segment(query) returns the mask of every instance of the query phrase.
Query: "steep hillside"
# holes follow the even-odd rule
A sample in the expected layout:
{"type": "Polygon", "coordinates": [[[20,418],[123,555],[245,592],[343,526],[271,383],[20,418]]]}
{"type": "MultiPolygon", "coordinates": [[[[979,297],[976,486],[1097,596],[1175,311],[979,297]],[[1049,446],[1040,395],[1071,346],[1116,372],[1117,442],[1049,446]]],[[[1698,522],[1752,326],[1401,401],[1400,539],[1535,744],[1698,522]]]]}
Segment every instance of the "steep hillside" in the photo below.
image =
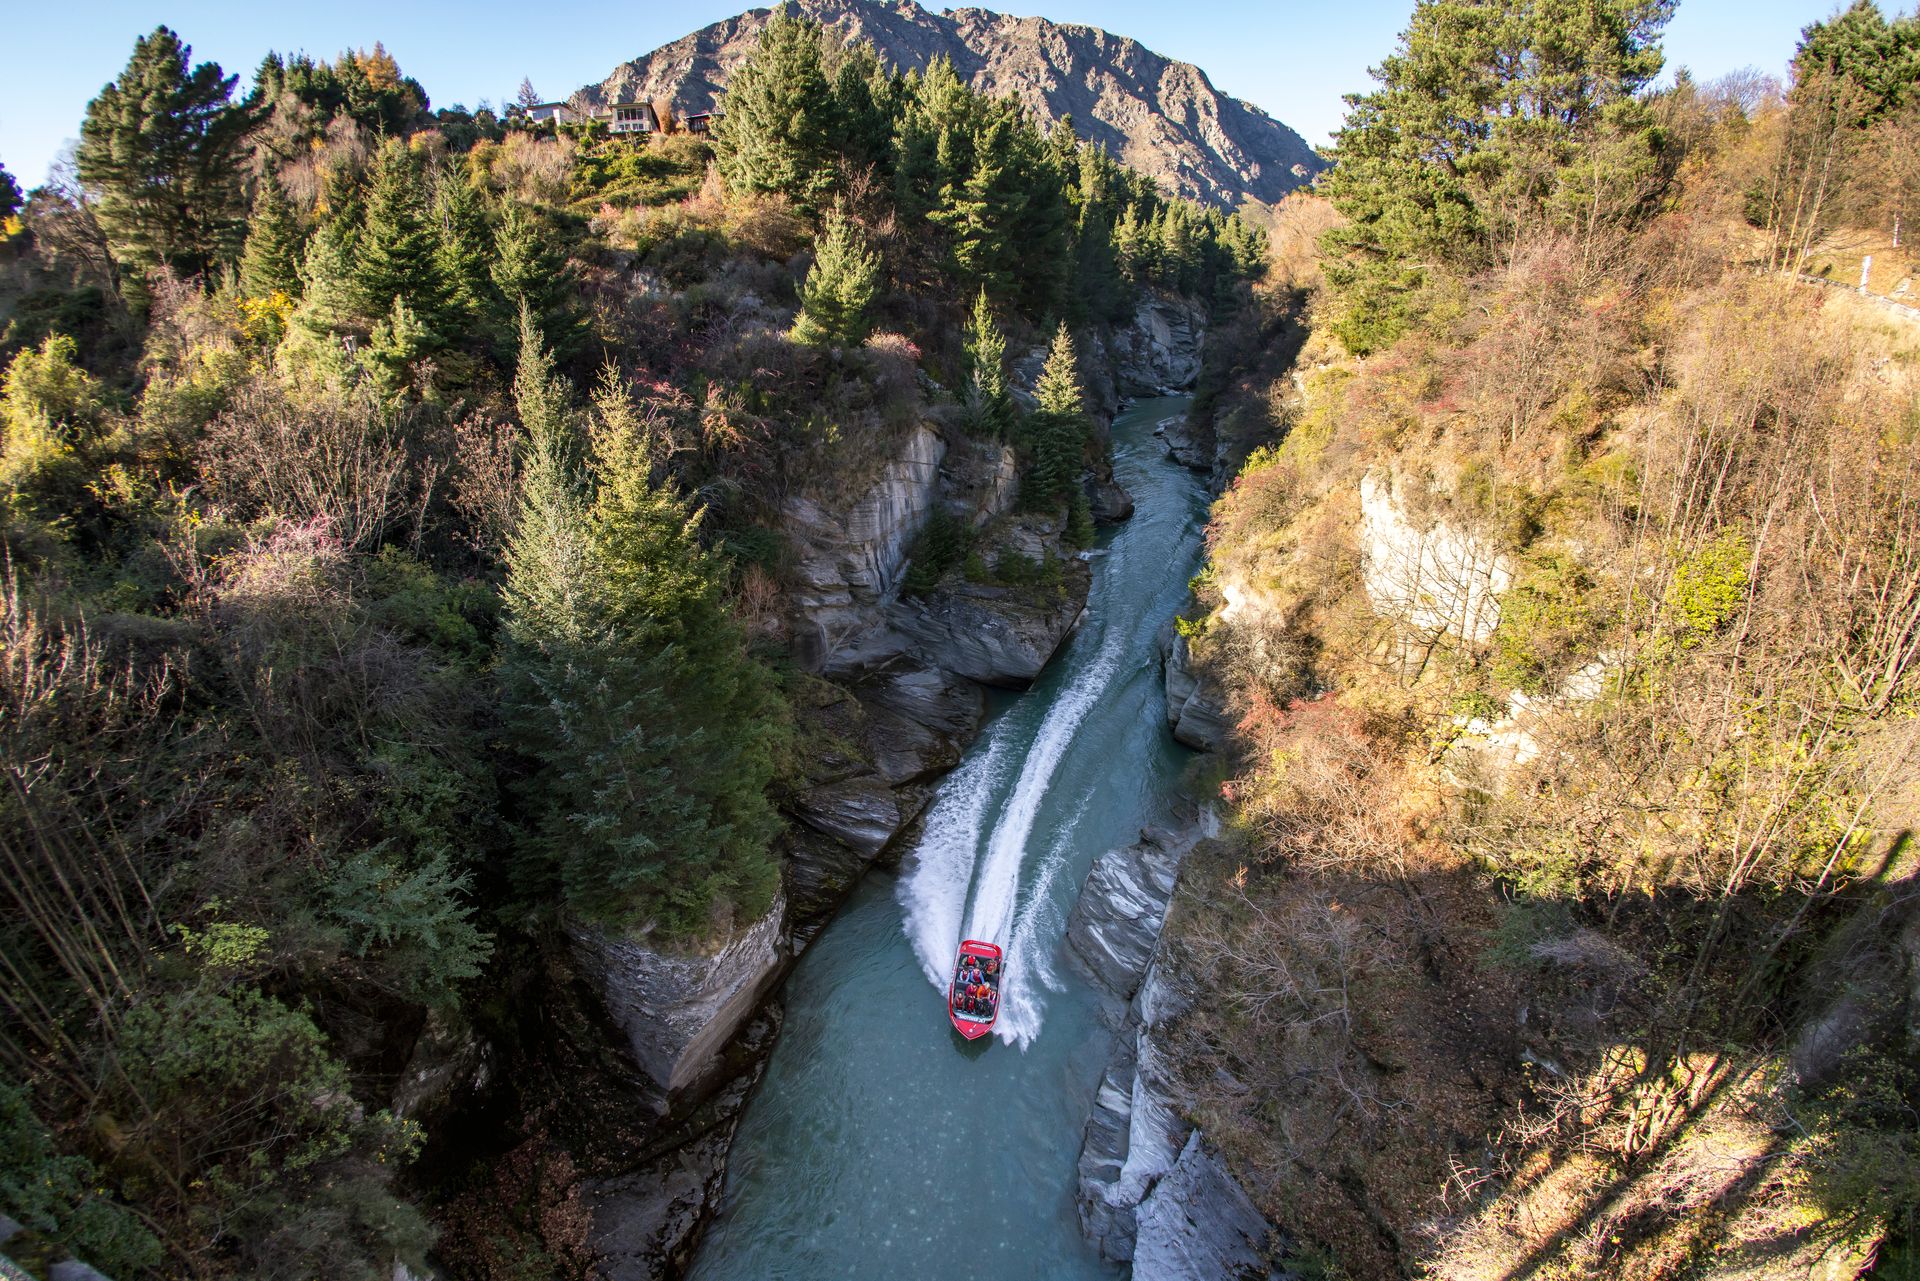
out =
{"type": "MultiPolygon", "coordinates": [[[[903,69],[920,70],[943,55],[974,88],[992,95],[1013,94],[1046,125],[1070,116],[1080,136],[1103,144],[1127,165],[1152,176],[1170,193],[1230,208],[1249,198],[1270,204],[1304,183],[1320,165],[1301,136],[1256,108],[1218,91],[1198,67],[1163,57],[1132,40],[1099,29],[966,8],[933,13],[908,0],[889,5],[863,0],[799,0],[791,8],[873,44],[881,56],[903,69]]],[[[604,81],[583,91],[594,104],[625,100],[669,100],[680,115],[713,109],[731,74],[750,53],[770,11],[758,9],[705,28],[616,68],[604,81]]]]}
{"type": "Polygon", "coordinates": [[[1205,772],[1225,833],[1182,866],[1159,949],[1086,1135],[1081,1203],[1103,1244],[1155,1220],[1142,1168],[1174,1172],[1172,1115],[1201,1129],[1279,1232],[1295,1275],[1497,1281],[1911,1277],[1920,1237],[1920,879],[1911,836],[1920,782],[1920,506],[1913,498],[1920,399],[1920,312],[1807,274],[1843,217],[1888,240],[1911,195],[1888,184],[1882,158],[1914,151],[1895,72],[1920,29],[1863,5],[1806,32],[1789,95],[1748,97],[1733,83],[1644,92],[1660,68],[1658,15],[1612,44],[1611,84],[1568,113],[1551,101],[1554,50],[1596,47],[1560,8],[1515,25],[1529,56],[1463,36],[1473,0],[1422,0],[1377,92],[1355,100],[1329,179],[1274,211],[1275,277],[1310,295],[1305,343],[1277,342],[1285,306],[1229,360],[1218,333],[1193,423],[1167,437],[1174,456],[1223,483],[1194,597],[1168,648],[1168,717],[1183,740],[1217,750],[1205,772]],[[1459,124],[1453,170],[1433,167],[1424,126],[1469,83],[1501,86],[1459,124]],[[1819,134],[1836,100],[1869,104],[1839,136],[1819,134]]]}

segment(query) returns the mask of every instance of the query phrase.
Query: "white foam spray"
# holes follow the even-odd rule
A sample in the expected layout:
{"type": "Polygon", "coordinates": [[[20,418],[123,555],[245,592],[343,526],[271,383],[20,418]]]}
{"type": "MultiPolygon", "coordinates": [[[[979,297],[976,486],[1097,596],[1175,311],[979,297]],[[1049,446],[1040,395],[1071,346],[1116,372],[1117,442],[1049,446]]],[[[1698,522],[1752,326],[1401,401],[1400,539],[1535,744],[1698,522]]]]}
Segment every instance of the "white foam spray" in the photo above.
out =
{"type": "Polygon", "coordinates": [[[1065,990],[1053,967],[1053,950],[1048,941],[1057,939],[1063,922],[1050,889],[1072,850],[1075,832],[1089,805],[1084,797],[1072,817],[1057,830],[1047,855],[1030,884],[1029,891],[1015,916],[1009,954],[1020,957],[1020,965],[1008,969],[1003,1012],[994,1029],[1003,1040],[1024,1047],[1038,1035],[1047,1005],[1043,992],[1065,990]]]}
{"type": "Polygon", "coordinates": [[[972,756],[946,779],[924,822],[922,833],[895,892],[903,911],[905,929],[926,974],[935,987],[945,992],[961,938],[961,924],[989,806],[1002,778],[1007,749],[1007,720],[1003,718],[990,731],[985,750],[972,756]]]}

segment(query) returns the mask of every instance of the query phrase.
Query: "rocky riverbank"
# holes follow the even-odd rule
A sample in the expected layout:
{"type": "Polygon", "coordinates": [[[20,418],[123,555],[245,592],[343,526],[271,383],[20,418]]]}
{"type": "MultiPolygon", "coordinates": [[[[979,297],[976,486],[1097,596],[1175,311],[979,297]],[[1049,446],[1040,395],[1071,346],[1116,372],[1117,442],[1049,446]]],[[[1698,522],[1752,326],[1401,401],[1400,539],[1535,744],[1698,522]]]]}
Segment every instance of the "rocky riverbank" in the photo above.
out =
{"type": "Polygon", "coordinates": [[[1094,863],[1068,923],[1069,953],[1105,998],[1103,1016],[1116,1035],[1113,1053],[1094,1098],[1079,1157],[1077,1198],[1083,1230],[1105,1259],[1131,1264],[1136,1281],[1213,1281],[1220,1277],[1281,1277],[1269,1261],[1278,1251],[1277,1234],[1248,1198],[1204,1135],[1183,1117],[1179,1091],[1167,1063],[1160,1032],[1187,1007],[1162,930],[1184,857],[1204,838],[1201,819],[1177,831],[1145,830],[1136,844],[1111,851],[1094,863]]]}

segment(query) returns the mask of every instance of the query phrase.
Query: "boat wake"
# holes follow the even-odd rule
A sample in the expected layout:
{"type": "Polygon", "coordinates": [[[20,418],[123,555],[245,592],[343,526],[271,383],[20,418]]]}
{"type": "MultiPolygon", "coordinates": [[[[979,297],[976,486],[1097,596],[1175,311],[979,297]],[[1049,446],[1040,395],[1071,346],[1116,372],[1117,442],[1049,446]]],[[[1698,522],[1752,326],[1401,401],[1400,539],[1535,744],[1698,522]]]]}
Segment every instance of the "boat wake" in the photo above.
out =
{"type": "Polygon", "coordinates": [[[997,943],[1006,950],[1007,980],[995,1031],[1003,1040],[1025,1046],[1040,1032],[1044,1010],[1043,989],[1059,989],[1049,958],[1059,922],[1045,889],[1064,862],[1082,809],[1055,832],[1021,909],[1023,869],[1038,812],[1080,724],[1108,689],[1120,669],[1125,636],[1115,628],[1081,677],[1048,708],[1021,763],[1018,776],[988,831],[988,818],[1011,763],[1016,725],[1010,716],[995,723],[985,749],[956,771],[942,787],[897,893],[910,939],[929,981],[944,993],[959,944],[964,937],[997,943]]]}
{"type": "Polygon", "coordinates": [[[1075,831],[1088,808],[1084,798],[1072,817],[1060,827],[1035,878],[1036,892],[1029,894],[1016,916],[1009,954],[1021,956],[1022,964],[1008,970],[1004,1008],[995,1028],[1002,1038],[1023,1048],[1039,1034],[1045,1009],[1043,990],[1058,992],[1064,988],[1053,968],[1053,950],[1048,941],[1058,937],[1064,923],[1051,895],[1043,891],[1058,875],[1072,848],[1075,831]]]}
{"type": "Polygon", "coordinates": [[[924,821],[922,835],[895,892],[903,911],[906,931],[928,980],[945,992],[961,938],[961,923],[975,867],[981,829],[1003,773],[1008,748],[1005,718],[991,727],[985,750],[971,757],[947,778],[924,821]]]}

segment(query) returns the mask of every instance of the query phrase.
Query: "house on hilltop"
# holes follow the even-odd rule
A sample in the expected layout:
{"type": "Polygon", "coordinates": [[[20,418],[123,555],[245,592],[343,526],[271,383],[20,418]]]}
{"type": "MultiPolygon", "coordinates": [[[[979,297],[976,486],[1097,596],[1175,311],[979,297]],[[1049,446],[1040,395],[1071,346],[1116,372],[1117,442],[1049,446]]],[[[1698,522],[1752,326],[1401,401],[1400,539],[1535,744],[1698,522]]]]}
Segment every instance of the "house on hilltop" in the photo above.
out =
{"type": "Polygon", "coordinates": [[[565,102],[536,103],[525,108],[524,113],[527,119],[536,124],[552,122],[558,124],[579,123],[584,117],[565,102]]]}
{"type": "Polygon", "coordinates": [[[651,104],[644,102],[620,102],[612,104],[609,127],[612,134],[650,134],[659,130],[659,122],[651,104]]]}

